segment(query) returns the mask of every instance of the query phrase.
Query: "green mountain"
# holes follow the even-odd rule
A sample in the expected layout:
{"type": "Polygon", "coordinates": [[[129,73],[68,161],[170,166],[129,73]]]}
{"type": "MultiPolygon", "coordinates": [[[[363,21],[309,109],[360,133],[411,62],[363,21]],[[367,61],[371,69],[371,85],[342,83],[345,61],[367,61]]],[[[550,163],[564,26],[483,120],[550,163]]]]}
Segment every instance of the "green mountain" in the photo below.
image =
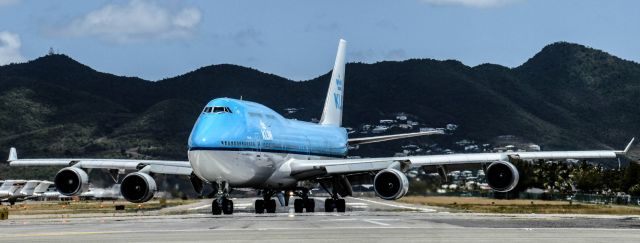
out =
{"type": "MultiPolygon", "coordinates": [[[[580,45],[560,42],[548,45],[521,66],[512,68],[489,64],[470,67],[453,60],[414,59],[398,62],[381,62],[372,64],[350,63],[347,67],[344,126],[357,127],[363,124],[374,124],[399,112],[408,113],[413,119],[431,127],[442,127],[449,123],[460,125],[453,136],[424,138],[364,146],[352,153],[360,156],[393,155],[403,144],[425,142],[446,144],[464,137],[485,143],[500,135],[514,135],[541,145],[545,149],[577,149],[620,148],[640,130],[640,64],[615,57],[604,52],[580,45]]],[[[262,103],[283,114],[288,107],[299,108],[297,113],[283,115],[302,120],[319,119],[329,80],[329,73],[311,80],[297,82],[249,68],[228,64],[207,66],[179,76],[154,82],[98,72],[64,55],[49,55],[21,64],[0,66],[0,156],[6,156],[10,146],[18,147],[19,154],[31,157],[88,157],[186,159],[186,142],[192,125],[205,103],[214,97],[235,97],[262,103]]],[[[0,178],[33,171],[0,167],[0,178]]]]}

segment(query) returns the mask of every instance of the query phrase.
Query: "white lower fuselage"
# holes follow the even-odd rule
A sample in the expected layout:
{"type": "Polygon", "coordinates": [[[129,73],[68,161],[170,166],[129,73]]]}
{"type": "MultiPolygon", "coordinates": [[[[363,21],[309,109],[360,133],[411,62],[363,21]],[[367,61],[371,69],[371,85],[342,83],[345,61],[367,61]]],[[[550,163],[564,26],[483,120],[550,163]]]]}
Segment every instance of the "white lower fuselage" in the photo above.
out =
{"type": "Polygon", "coordinates": [[[208,150],[193,150],[188,152],[188,157],[194,172],[198,177],[208,182],[227,182],[231,187],[238,188],[271,188],[276,189],[287,188],[295,186],[298,181],[294,178],[290,176],[290,171],[288,161],[291,159],[331,159],[328,157],[282,153],[277,153],[253,151],[230,151],[208,150]]]}

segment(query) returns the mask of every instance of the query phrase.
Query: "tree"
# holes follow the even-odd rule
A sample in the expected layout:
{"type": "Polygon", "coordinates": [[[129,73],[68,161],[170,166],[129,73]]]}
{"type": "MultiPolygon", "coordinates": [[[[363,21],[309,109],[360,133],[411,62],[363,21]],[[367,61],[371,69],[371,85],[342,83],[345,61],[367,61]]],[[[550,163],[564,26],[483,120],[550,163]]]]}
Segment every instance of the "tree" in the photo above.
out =
{"type": "Polygon", "coordinates": [[[604,171],[601,167],[590,164],[585,161],[581,161],[577,168],[573,172],[573,180],[575,183],[576,188],[583,192],[587,193],[591,193],[599,191],[603,189],[603,177],[604,171]]]}

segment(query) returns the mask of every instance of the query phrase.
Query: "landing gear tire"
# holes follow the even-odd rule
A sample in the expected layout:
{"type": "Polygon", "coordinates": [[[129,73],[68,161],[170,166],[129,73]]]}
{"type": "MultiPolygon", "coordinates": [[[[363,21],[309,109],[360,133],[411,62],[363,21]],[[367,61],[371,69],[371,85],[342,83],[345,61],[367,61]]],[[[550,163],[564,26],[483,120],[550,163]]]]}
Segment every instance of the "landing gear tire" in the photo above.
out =
{"type": "Polygon", "coordinates": [[[225,214],[233,214],[234,207],[233,205],[233,201],[226,198],[223,198],[222,203],[222,212],[225,214]]]}
{"type": "Polygon", "coordinates": [[[315,200],[310,198],[304,200],[304,205],[306,212],[310,213],[315,211],[315,200]]]}
{"type": "Polygon", "coordinates": [[[215,215],[221,215],[222,213],[222,209],[219,204],[217,199],[214,199],[212,203],[212,214],[215,215]]]}
{"type": "Polygon", "coordinates": [[[337,199],[336,201],[335,199],[335,204],[337,212],[345,212],[346,210],[346,203],[344,199],[337,199]]]}
{"type": "Polygon", "coordinates": [[[258,214],[263,214],[265,209],[265,201],[261,199],[259,199],[255,201],[255,213],[258,214]]]}
{"type": "Polygon", "coordinates": [[[295,199],[294,202],[294,209],[295,213],[302,213],[304,208],[304,203],[303,199],[295,199]]]}
{"type": "Polygon", "coordinates": [[[333,212],[335,208],[335,201],[333,199],[329,198],[325,199],[325,212],[333,212]]]}
{"type": "Polygon", "coordinates": [[[276,211],[276,201],[275,199],[271,199],[267,201],[265,201],[265,208],[267,213],[275,213],[276,211]]]}

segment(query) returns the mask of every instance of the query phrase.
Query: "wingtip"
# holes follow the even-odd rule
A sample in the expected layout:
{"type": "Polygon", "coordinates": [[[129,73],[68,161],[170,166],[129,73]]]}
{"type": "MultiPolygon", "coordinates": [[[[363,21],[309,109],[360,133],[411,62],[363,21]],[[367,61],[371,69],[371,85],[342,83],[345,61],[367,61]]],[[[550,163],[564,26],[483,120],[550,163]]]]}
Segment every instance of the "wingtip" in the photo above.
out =
{"type": "Polygon", "coordinates": [[[629,151],[635,140],[635,137],[633,137],[630,141],[625,148],[623,152],[625,154],[629,151]]]}
{"type": "Polygon", "coordinates": [[[631,140],[624,149],[623,151],[622,149],[622,154],[627,154],[628,151],[629,153],[629,149],[631,149],[632,144],[633,146],[633,141],[637,140],[636,139],[634,136],[632,139],[631,137],[631,140]]]}

